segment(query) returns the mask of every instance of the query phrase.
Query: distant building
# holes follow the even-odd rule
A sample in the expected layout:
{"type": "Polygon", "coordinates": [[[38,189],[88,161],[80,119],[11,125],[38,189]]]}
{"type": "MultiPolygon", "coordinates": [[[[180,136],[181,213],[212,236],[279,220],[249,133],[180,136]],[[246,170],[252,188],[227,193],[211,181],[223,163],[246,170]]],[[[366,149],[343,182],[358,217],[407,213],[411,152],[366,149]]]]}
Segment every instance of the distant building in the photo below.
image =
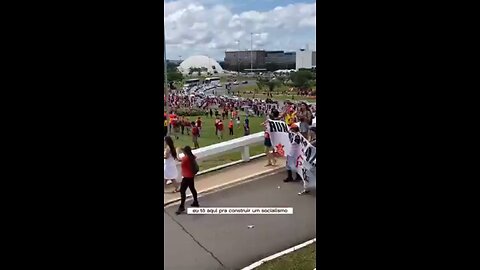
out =
{"type": "Polygon", "coordinates": [[[212,59],[207,56],[196,55],[198,56],[192,56],[183,61],[182,62],[178,68],[179,71],[184,74],[190,74],[193,68],[194,69],[199,69],[204,72],[202,73],[219,74],[224,73],[223,69],[216,60],[212,59]]]}
{"type": "Polygon", "coordinates": [[[225,65],[228,69],[233,70],[241,70],[250,69],[251,64],[253,67],[253,69],[264,68],[269,64],[274,64],[284,68],[295,65],[295,58],[296,52],[273,51],[269,51],[259,50],[250,51],[246,50],[247,51],[225,51],[225,65]]]}
{"type": "Polygon", "coordinates": [[[296,70],[303,68],[309,69],[316,68],[316,51],[309,50],[308,47],[305,49],[300,49],[296,54],[296,70]]]}
{"type": "Polygon", "coordinates": [[[250,65],[253,64],[253,68],[264,67],[265,63],[265,51],[261,50],[256,50],[252,51],[225,51],[225,57],[224,61],[226,66],[231,70],[235,70],[237,69],[242,70],[246,68],[250,68],[250,65]]]}
{"type": "Polygon", "coordinates": [[[296,53],[294,52],[274,51],[268,51],[266,52],[266,56],[265,63],[267,64],[269,63],[282,65],[289,64],[295,64],[296,62],[296,53]]]}

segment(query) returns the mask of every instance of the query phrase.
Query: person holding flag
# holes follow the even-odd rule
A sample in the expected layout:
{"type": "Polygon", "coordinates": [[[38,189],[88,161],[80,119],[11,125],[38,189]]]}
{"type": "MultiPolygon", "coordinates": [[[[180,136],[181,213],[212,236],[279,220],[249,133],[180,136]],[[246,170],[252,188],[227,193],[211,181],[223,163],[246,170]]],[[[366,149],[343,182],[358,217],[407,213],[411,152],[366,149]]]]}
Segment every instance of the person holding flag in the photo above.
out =
{"type": "Polygon", "coordinates": [[[291,135],[289,136],[292,136],[290,140],[291,141],[291,145],[289,153],[287,153],[286,164],[287,174],[287,178],[283,180],[285,181],[283,182],[301,181],[302,179],[300,176],[297,171],[297,159],[299,155],[300,157],[301,148],[300,143],[301,139],[300,138],[301,134],[299,133],[299,129],[297,125],[294,123],[290,126],[291,135]],[[293,172],[295,172],[297,178],[293,179],[293,172]]]}
{"type": "Polygon", "coordinates": [[[285,114],[285,121],[286,123],[289,127],[293,125],[296,121],[296,115],[295,110],[291,107],[290,106],[287,110],[287,112],[285,114]]]}

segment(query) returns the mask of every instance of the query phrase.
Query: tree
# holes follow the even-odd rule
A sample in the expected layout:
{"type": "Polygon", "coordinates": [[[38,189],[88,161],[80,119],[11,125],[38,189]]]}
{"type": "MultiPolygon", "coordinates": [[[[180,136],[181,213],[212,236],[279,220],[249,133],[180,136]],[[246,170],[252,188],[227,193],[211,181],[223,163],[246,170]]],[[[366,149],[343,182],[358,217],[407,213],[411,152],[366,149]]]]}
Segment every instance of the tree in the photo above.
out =
{"type": "Polygon", "coordinates": [[[287,85],[287,82],[289,78],[285,76],[282,74],[276,77],[276,78],[279,82],[280,83],[284,85],[287,85]]]}
{"type": "Polygon", "coordinates": [[[180,66],[172,62],[167,62],[167,72],[175,70],[177,70],[177,67],[180,66]]]}
{"type": "Polygon", "coordinates": [[[269,79],[259,76],[257,77],[257,81],[256,83],[259,90],[263,90],[266,87],[269,80],[269,79]]]}
{"type": "Polygon", "coordinates": [[[271,79],[273,80],[269,80],[266,84],[267,88],[268,86],[269,91],[267,96],[273,97],[272,93],[274,89],[280,85],[280,81],[279,81],[275,79],[271,79]]]}
{"type": "Polygon", "coordinates": [[[307,70],[300,70],[296,72],[290,74],[290,78],[294,86],[298,88],[302,88],[309,87],[310,85],[310,80],[312,80],[315,78],[313,73],[311,71],[307,70]]]}
{"type": "Polygon", "coordinates": [[[175,82],[182,81],[183,79],[183,74],[181,73],[177,70],[172,70],[167,72],[167,77],[169,81],[173,81],[175,82]]]}
{"type": "Polygon", "coordinates": [[[259,91],[262,91],[265,85],[265,83],[262,79],[258,79],[256,83],[257,87],[257,88],[254,89],[254,93],[253,98],[255,98],[255,94],[258,94],[259,91]]]}

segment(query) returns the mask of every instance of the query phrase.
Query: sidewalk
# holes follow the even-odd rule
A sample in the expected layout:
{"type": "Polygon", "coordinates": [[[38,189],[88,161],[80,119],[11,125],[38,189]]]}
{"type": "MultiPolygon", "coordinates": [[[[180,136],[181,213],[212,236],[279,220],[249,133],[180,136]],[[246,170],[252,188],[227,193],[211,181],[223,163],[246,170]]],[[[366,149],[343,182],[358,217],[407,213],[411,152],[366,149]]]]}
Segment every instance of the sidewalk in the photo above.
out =
{"type": "MultiPolygon", "coordinates": [[[[254,160],[229,167],[216,171],[200,175],[195,178],[195,186],[198,193],[202,193],[232,185],[262,175],[284,169],[285,162],[285,158],[277,158],[277,165],[265,167],[267,160],[265,156],[254,160]]],[[[164,205],[172,203],[180,199],[180,193],[171,193],[173,190],[173,185],[164,185],[164,205]]],[[[191,194],[187,189],[187,197],[191,194]]]]}

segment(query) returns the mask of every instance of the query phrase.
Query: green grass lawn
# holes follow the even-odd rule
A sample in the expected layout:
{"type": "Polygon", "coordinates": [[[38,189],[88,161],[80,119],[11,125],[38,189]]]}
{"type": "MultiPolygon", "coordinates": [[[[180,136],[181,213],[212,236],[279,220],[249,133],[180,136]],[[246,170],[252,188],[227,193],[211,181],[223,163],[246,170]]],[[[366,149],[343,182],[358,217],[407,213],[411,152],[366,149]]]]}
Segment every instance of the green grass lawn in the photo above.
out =
{"type": "Polygon", "coordinates": [[[271,261],[264,263],[259,267],[255,269],[259,270],[313,270],[316,266],[316,244],[312,244],[299,250],[293,252],[271,261]]]}
{"type": "MultiPolygon", "coordinates": [[[[232,136],[228,135],[228,120],[224,120],[224,136],[223,140],[219,139],[215,136],[214,117],[213,118],[202,116],[202,129],[201,136],[198,140],[200,147],[202,147],[218,143],[236,138],[243,137],[244,132],[243,129],[243,125],[245,117],[245,113],[241,113],[241,125],[239,128],[234,120],[234,135],[232,136]]],[[[221,155],[212,157],[206,160],[204,160],[199,164],[200,170],[203,170],[231,162],[236,161],[241,159],[241,154],[239,150],[221,155]]],[[[262,124],[265,118],[259,117],[249,117],[250,123],[250,134],[257,133],[264,130],[262,124]]],[[[184,135],[179,134],[179,139],[175,139],[172,135],[176,147],[182,147],[188,145],[193,147],[192,137],[187,135],[186,136],[186,130],[184,135]]],[[[256,145],[252,145],[250,148],[250,157],[264,152],[263,142],[256,145]]],[[[189,117],[189,120],[192,121],[198,117],[189,117]]]]}
{"type": "MultiPolygon", "coordinates": [[[[241,160],[241,155],[240,151],[235,151],[233,152],[213,157],[203,161],[199,164],[200,170],[205,170],[209,168],[211,168],[224,164],[230,163],[236,161],[241,160]]],[[[263,142],[257,145],[251,145],[250,148],[250,156],[258,155],[259,154],[264,153],[264,149],[263,142]]]]}
{"type": "MultiPolygon", "coordinates": [[[[317,99],[316,98],[304,96],[301,96],[294,94],[292,100],[292,95],[284,94],[280,94],[289,90],[289,87],[283,85],[283,86],[280,87],[275,89],[273,93],[273,100],[287,100],[310,101],[314,101],[317,99]]],[[[254,90],[258,87],[254,85],[248,85],[250,86],[245,86],[235,89],[235,91],[240,91],[240,96],[246,98],[253,98],[254,94],[254,90]],[[244,93],[246,92],[252,92],[250,93],[244,93]]],[[[267,99],[267,95],[261,94],[264,92],[268,92],[268,89],[261,89],[263,90],[257,92],[260,94],[255,94],[255,98],[263,99],[267,99]]]]}
{"type": "MultiPolygon", "coordinates": [[[[293,99],[292,100],[292,95],[276,95],[274,94],[272,99],[274,100],[278,100],[303,101],[314,101],[317,99],[313,97],[303,96],[293,95],[293,99]]],[[[263,100],[267,98],[267,95],[259,94],[255,94],[255,98],[262,99],[264,99],[263,100]]],[[[248,98],[253,98],[254,95],[252,94],[241,94],[241,97],[248,98]]]]}

